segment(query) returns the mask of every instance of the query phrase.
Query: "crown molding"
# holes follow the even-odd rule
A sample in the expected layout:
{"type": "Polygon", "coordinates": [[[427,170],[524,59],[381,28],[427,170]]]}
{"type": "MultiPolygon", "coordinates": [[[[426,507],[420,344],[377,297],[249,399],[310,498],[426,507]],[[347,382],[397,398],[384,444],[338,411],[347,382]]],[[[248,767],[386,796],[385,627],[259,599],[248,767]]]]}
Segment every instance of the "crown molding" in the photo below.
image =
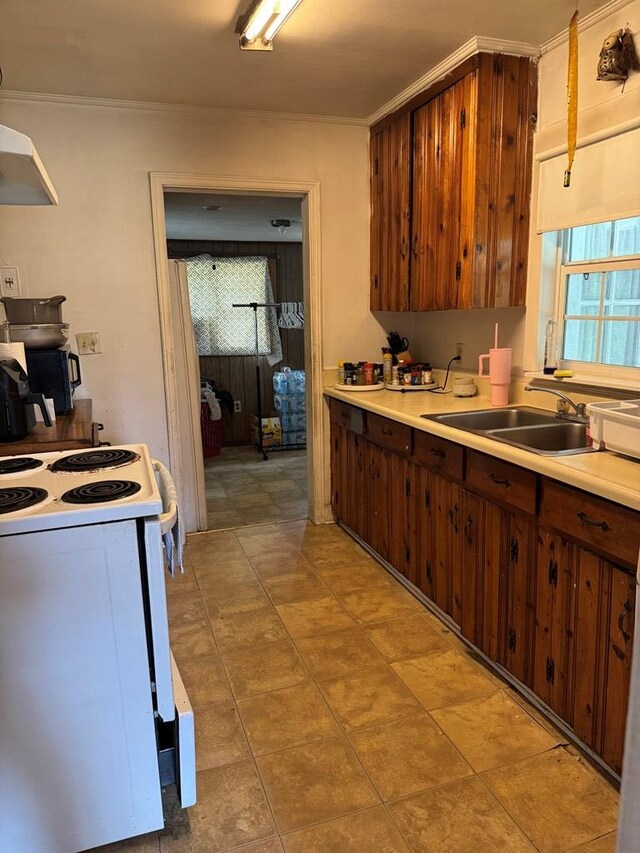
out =
{"type": "MultiPolygon", "coordinates": [[[[614,13],[628,5],[634,0],[611,0],[578,21],[578,31],[581,32],[599,23],[614,13]]],[[[568,39],[568,28],[566,28],[559,33],[541,44],[541,53],[544,54],[564,44],[568,39]]]]}
{"type": "Polygon", "coordinates": [[[412,98],[446,76],[465,60],[480,52],[491,52],[522,56],[538,57],[540,53],[540,48],[527,43],[484,37],[473,37],[408,87],[390,100],[368,117],[366,123],[371,126],[400,107],[412,98]]]}
{"type": "Polygon", "coordinates": [[[253,110],[211,106],[162,103],[44,93],[24,92],[3,89],[0,93],[0,102],[42,103],[119,110],[129,110],[143,112],[168,113],[206,117],[237,118],[287,121],[297,123],[306,122],[369,127],[368,119],[364,118],[278,112],[265,110],[253,110]]]}

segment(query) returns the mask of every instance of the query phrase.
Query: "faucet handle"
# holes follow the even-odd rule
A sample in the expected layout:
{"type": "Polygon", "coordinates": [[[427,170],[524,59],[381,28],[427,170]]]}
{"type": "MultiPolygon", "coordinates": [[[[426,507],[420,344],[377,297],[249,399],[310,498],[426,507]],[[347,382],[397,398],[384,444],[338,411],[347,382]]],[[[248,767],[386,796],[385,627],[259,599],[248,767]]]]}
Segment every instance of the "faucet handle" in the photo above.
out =
{"type": "Polygon", "coordinates": [[[576,411],[578,416],[583,417],[587,417],[586,408],[587,403],[581,402],[576,404],[576,411]]]}
{"type": "Polygon", "coordinates": [[[569,402],[565,399],[559,398],[556,403],[556,411],[561,414],[568,414],[570,411],[570,406],[569,402]]]}

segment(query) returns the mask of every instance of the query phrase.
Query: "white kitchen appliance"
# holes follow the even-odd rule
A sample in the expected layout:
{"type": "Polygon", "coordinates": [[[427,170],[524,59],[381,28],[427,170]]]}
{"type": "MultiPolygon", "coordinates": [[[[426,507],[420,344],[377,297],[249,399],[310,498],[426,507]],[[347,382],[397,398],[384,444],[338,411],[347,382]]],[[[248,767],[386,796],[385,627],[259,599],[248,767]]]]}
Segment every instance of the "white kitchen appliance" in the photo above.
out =
{"type": "Polygon", "coordinates": [[[9,853],[73,853],[161,828],[164,824],[160,786],[175,779],[183,808],[195,803],[195,750],[193,714],[169,648],[162,534],[175,524],[176,504],[163,505],[162,493],[171,494],[170,473],[159,463],[153,463],[144,444],[0,458],[0,852],[9,853]]]}

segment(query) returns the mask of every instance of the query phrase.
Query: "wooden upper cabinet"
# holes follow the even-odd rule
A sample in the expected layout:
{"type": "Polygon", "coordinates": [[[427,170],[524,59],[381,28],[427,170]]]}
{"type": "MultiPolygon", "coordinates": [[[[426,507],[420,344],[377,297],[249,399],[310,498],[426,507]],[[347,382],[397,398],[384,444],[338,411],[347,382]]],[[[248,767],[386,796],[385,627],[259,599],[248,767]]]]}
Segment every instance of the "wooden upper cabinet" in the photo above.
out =
{"type": "Polygon", "coordinates": [[[532,158],[532,141],[537,99],[537,70],[530,58],[480,53],[442,82],[407,105],[406,111],[384,120],[372,130],[372,294],[371,310],[441,310],[524,305],[526,278],[532,158]],[[404,232],[409,232],[410,254],[405,258],[404,232]],[[411,163],[405,156],[411,142],[411,163]]]}
{"type": "Polygon", "coordinates": [[[467,189],[470,159],[473,152],[471,128],[467,124],[467,115],[471,119],[477,83],[477,72],[472,72],[414,113],[413,159],[414,169],[412,214],[412,257],[410,306],[412,310],[442,310],[462,307],[462,257],[468,268],[470,207],[467,189]]]}
{"type": "Polygon", "coordinates": [[[411,115],[406,113],[371,137],[370,145],[371,227],[371,310],[409,310],[410,198],[411,166],[411,115]]]}

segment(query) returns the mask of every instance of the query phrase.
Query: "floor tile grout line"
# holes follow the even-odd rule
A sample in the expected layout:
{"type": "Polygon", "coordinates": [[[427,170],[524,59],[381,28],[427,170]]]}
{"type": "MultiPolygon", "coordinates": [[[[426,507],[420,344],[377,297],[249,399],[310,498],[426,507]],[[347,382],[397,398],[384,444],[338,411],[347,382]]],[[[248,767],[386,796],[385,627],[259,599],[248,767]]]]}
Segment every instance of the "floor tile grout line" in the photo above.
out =
{"type": "Polygon", "coordinates": [[[509,810],[494,791],[491,788],[483,777],[483,774],[478,773],[477,777],[493,799],[498,805],[500,808],[519,829],[523,836],[532,846],[535,850],[539,850],[539,848],[534,842],[531,836],[516,818],[509,810]]]}

